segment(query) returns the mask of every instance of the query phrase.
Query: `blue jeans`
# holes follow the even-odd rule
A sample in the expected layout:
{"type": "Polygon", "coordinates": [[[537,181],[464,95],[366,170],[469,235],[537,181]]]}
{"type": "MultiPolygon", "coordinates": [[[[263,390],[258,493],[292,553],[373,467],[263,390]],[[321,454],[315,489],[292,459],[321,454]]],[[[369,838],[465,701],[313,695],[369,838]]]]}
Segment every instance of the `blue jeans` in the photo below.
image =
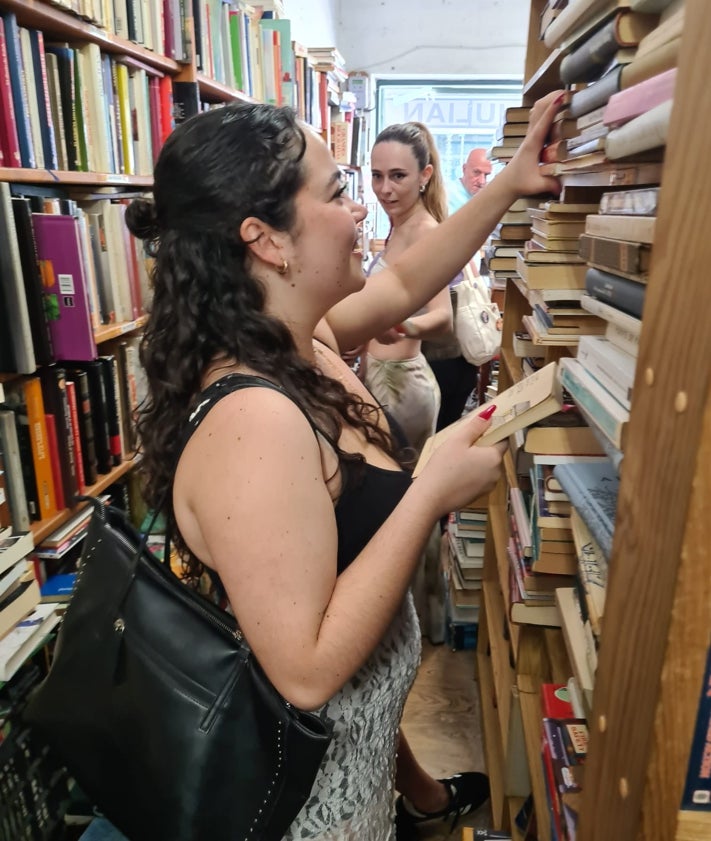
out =
{"type": "Polygon", "coordinates": [[[93,820],[84,833],[80,836],[80,841],[128,841],[128,839],[105,818],[98,817],[93,820]]]}

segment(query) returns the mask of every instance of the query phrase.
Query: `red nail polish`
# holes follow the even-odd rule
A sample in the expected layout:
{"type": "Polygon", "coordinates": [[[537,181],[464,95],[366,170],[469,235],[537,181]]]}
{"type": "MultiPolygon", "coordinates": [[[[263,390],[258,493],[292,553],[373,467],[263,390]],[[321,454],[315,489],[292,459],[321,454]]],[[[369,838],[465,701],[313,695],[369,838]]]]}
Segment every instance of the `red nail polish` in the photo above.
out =
{"type": "Polygon", "coordinates": [[[494,413],[496,409],[496,404],[491,404],[486,407],[483,411],[479,413],[479,417],[485,420],[489,420],[494,413]]]}

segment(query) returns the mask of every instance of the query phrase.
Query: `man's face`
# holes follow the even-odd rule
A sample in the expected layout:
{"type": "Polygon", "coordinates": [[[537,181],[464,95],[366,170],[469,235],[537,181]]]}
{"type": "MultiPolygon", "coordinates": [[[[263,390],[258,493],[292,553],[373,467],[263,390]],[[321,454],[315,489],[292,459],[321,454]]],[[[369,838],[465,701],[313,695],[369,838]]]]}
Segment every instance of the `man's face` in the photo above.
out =
{"type": "Polygon", "coordinates": [[[491,161],[487,160],[485,150],[481,149],[473,149],[463,166],[463,172],[462,181],[468,193],[473,196],[477,193],[485,186],[488,177],[491,173],[492,169],[491,161]]]}

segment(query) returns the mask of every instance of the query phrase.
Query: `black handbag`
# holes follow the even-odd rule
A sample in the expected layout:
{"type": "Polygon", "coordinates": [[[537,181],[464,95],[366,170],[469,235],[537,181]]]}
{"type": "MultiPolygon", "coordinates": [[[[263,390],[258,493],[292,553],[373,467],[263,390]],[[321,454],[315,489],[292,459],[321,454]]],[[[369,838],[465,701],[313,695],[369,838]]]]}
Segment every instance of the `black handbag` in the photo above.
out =
{"type": "Polygon", "coordinates": [[[94,509],[85,541],[75,590],[62,624],[49,674],[29,699],[25,718],[61,759],[97,807],[132,841],[240,841],[244,839],[280,840],[307,799],[331,737],[331,725],[315,714],[296,710],[281,697],[264,674],[232,617],[184,584],[146,548],[146,542],[119,511],[91,498],[94,509]]]}

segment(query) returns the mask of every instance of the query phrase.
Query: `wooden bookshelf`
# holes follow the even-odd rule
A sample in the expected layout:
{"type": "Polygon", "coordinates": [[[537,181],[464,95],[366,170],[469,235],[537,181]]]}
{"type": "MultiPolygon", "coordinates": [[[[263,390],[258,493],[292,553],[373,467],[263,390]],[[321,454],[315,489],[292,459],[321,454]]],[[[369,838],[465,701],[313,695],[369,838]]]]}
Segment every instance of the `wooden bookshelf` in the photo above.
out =
{"type": "Polygon", "coordinates": [[[57,186],[81,185],[86,186],[111,186],[152,187],[152,176],[109,174],[90,172],[66,171],[55,171],[44,169],[0,167],[0,181],[28,184],[43,184],[57,186]]]}
{"type": "Polygon", "coordinates": [[[4,11],[14,12],[20,26],[41,29],[46,37],[58,40],[89,42],[97,43],[103,52],[132,57],[145,64],[171,75],[177,74],[182,65],[169,58],[142,46],[114,35],[72,14],[65,9],[56,7],[42,0],[3,0],[0,8],[4,11]]]}
{"type": "MultiPolygon", "coordinates": [[[[706,277],[711,261],[711,240],[705,228],[711,211],[711,174],[705,164],[708,142],[705,129],[711,125],[711,59],[705,47],[711,37],[711,23],[706,0],[686,0],[676,92],[664,164],[620,164],[579,171],[561,178],[564,190],[662,184],[656,232],[646,297],[628,439],[623,462],[603,628],[599,648],[582,803],[577,832],[577,841],[707,841],[711,836],[711,812],[679,811],[704,668],[711,639],[711,560],[708,547],[708,514],[711,502],[711,332],[708,328],[711,298],[706,277]]],[[[540,780],[540,682],[550,680],[563,683],[572,672],[561,631],[520,626],[517,646],[512,646],[538,821],[538,839],[549,841],[548,810],[540,780]]],[[[559,58],[544,51],[536,30],[529,32],[524,104],[561,85],[549,75],[559,58]]],[[[505,308],[500,388],[507,388],[517,376],[511,348],[512,332],[518,329],[526,292],[509,282],[505,308]]],[[[500,528],[507,498],[502,482],[491,495],[492,543],[485,553],[485,578],[491,588],[498,578],[504,598],[507,584],[496,565],[506,533],[500,528]]],[[[487,741],[500,733],[501,723],[484,715],[487,741]]],[[[530,22],[537,21],[545,0],[530,0],[530,22]]],[[[507,826],[509,817],[494,813],[495,826],[507,826]]],[[[496,600],[488,593],[485,606],[496,600]]]]}
{"type": "Polygon", "coordinates": [[[94,332],[94,338],[97,345],[120,337],[134,331],[141,329],[145,324],[147,320],[147,316],[142,316],[131,321],[114,324],[103,325],[94,332]]]}
{"type": "MultiPolygon", "coordinates": [[[[35,545],[41,542],[62,525],[75,513],[88,503],[81,503],[77,506],[63,509],[52,516],[31,524],[31,529],[35,545]]],[[[101,475],[96,483],[86,488],[83,495],[94,496],[102,493],[111,485],[131,470],[136,465],[136,458],[130,458],[125,460],[119,465],[113,468],[109,473],[101,475]]]]}

